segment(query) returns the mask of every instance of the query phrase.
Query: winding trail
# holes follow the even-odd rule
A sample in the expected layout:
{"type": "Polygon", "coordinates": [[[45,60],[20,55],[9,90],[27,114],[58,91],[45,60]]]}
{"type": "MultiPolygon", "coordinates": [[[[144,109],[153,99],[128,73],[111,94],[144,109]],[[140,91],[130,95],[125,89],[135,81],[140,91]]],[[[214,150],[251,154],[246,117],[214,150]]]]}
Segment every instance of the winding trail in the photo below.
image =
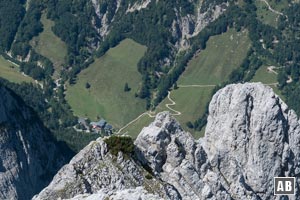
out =
{"type": "Polygon", "coordinates": [[[119,130],[116,134],[120,134],[122,131],[135,122],[144,116],[147,115],[151,118],[155,118],[155,115],[152,115],[150,111],[146,111],[148,112],[145,112],[140,115],[136,118],[124,126],[120,129],[119,130]]]}
{"type": "Polygon", "coordinates": [[[18,67],[20,67],[20,65],[8,59],[5,59],[5,60],[18,67]]]}
{"type": "MultiPolygon", "coordinates": [[[[151,118],[155,118],[155,112],[148,111],[143,113],[133,120],[131,121],[120,129],[118,131],[116,134],[121,134],[121,132],[129,126],[137,121],[144,116],[147,115],[151,118]]],[[[169,110],[173,112],[171,115],[176,116],[178,116],[182,114],[181,112],[174,109],[170,107],[176,105],[176,102],[170,97],[171,93],[172,92],[168,91],[168,97],[167,95],[168,100],[172,103],[168,103],[164,105],[169,109],[169,110]]],[[[217,85],[179,85],[177,86],[183,88],[198,87],[202,88],[209,87],[214,87],[217,85]]]]}
{"type": "MultiPolygon", "coordinates": [[[[155,117],[156,112],[147,111],[139,115],[138,117],[131,121],[120,129],[118,131],[116,134],[127,134],[125,133],[120,133],[129,126],[137,121],[141,118],[146,115],[150,117],[151,118],[155,118],[156,116],[155,117]]],[[[167,95],[168,100],[172,103],[166,103],[165,106],[167,108],[171,111],[172,111],[171,115],[176,116],[182,115],[182,113],[181,112],[174,109],[170,107],[176,105],[176,102],[170,97],[171,93],[172,92],[168,91],[168,97],[167,95]]],[[[210,87],[214,87],[217,85],[178,85],[179,88],[190,88],[194,87],[203,88],[210,87]]],[[[276,82],[276,83],[263,84],[266,85],[271,86],[275,86],[279,83],[276,82]]]]}
{"type": "Polygon", "coordinates": [[[282,16],[285,16],[283,13],[273,9],[270,5],[267,0],[260,0],[262,1],[267,5],[269,10],[274,13],[282,16]]]}
{"type": "Polygon", "coordinates": [[[271,66],[267,67],[267,69],[268,71],[277,75],[279,74],[273,69],[277,68],[274,66],[271,66]]]}
{"type": "Polygon", "coordinates": [[[177,116],[178,116],[182,114],[182,113],[172,108],[169,107],[172,106],[176,105],[176,102],[173,100],[172,100],[170,96],[171,92],[169,90],[168,92],[168,96],[167,96],[169,100],[171,103],[166,104],[165,106],[170,110],[174,112],[174,113],[170,115],[177,116]]]}

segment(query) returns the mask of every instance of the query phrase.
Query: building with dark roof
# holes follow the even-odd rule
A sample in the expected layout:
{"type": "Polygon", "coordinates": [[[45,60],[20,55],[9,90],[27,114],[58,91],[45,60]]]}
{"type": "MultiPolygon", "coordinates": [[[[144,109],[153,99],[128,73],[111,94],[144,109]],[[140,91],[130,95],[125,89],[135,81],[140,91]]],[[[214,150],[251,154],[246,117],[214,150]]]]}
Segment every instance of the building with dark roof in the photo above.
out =
{"type": "Polygon", "coordinates": [[[99,120],[101,121],[96,122],[92,122],[90,123],[93,127],[94,128],[99,127],[100,128],[104,128],[106,126],[107,122],[103,119],[99,120]]]}

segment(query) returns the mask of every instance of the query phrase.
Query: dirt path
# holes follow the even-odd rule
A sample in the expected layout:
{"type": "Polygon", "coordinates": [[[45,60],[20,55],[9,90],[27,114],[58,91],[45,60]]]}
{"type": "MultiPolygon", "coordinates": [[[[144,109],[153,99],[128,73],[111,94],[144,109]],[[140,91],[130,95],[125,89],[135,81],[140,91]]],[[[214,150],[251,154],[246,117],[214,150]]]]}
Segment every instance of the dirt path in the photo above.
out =
{"type": "Polygon", "coordinates": [[[260,0],[262,1],[267,5],[269,10],[274,13],[282,16],[285,16],[283,13],[273,9],[270,5],[267,0],[260,0]]]}
{"type": "Polygon", "coordinates": [[[277,75],[279,74],[273,69],[277,68],[274,66],[270,66],[268,67],[267,68],[268,71],[273,73],[277,75]]]}
{"type": "Polygon", "coordinates": [[[181,115],[181,112],[178,111],[172,108],[169,107],[172,106],[176,105],[176,102],[173,100],[172,100],[170,96],[171,92],[169,90],[168,95],[169,96],[167,96],[169,100],[171,103],[166,104],[165,106],[170,110],[174,112],[175,113],[173,113],[170,115],[177,116],[181,115]]]}
{"type": "MultiPolygon", "coordinates": [[[[151,118],[155,118],[155,112],[150,112],[148,111],[143,113],[133,120],[121,128],[117,133],[118,134],[119,134],[125,129],[132,124],[137,121],[144,116],[147,115],[151,118]]],[[[176,116],[178,116],[182,114],[181,112],[174,109],[170,107],[176,105],[176,102],[170,97],[171,93],[169,90],[167,98],[172,103],[169,103],[165,104],[165,107],[172,111],[171,115],[176,116]]],[[[202,88],[209,87],[214,87],[217,85],[179,85],[177,86],[183,88],[198,87],[202,88]]]]}
{"type": "Polygon", "coordinates": [[[148,111],[146,112],[145,112],[140,115],[136,118],[124,126],[120,129],[119,130],[116,134],[119,134],[125,129],[132,124],[137,121],[144,116],[147,115],[151,118],[155,118],[155,115],[150,114],[153,113],[148,111]]]}
{"type": "Polygon", "coordinates": [[[270,83],[266,84],[263,85],[272,86],[277,86],[278,84],[278,82],[274,83],[270,83]]]}
{"type": "Polygon", "coordinates": [[[178,85],[178,87],[184,88],[197,87],[203,88],[208,87],[214,87],[217,85],[178,85]]]}
{"type": "MultiPolygon", "coordinates": [[[[149,111],[148,111],[146,112],[145,112],[140,115],[136,118],[124,126],[120,129],[119,130],[116,134],[121,134],[121,132],[129,126],[137,121],[144,116],[147,115],[151,118],[155,118],[155,114],[157,113],[149,111]]],[[[171,92],[169,90],[167,98],[168,98],[168,100],[172,103],[168,103],[164,105],[171,111],[175,113],[171,113],[171,115],[176,116],[181,115],[181,112],[178,111],[170,107],[171,106],[177,105],[175,104],[177,103],[173,100],[172,100],[170,96],[171,92]]]]}
{"type": "MultiPolygon", "coordinates": [[[[155,112],[148,111],[143,113],[133,120],[131,121],[120,129],[119,130],[116,134],[121,134],[121,132],[129,126],[137,121],[144,116],[147,115],[151,118],[155,118],[155,116],[156,112],[155,112]]],[[[172,92],[168,91],[168,97],[167,95],[168,100],[172,103],[166,103],[165,106],[167,108],[171,111],[172,111],[171,115],[176,116],[178,116],[182,114],[181,112],[174,109],[170,107],[176,105],[176,102],[170,97],[171,93],[172,92]]],[[[178,87],[185,88],[197,87],[201,88],[210,87],[214,87],[217,85],[178,85],[178,87]]],[[[263,84],[266,85],[271,86],[275,86],[279,83],[276,82],[276,83],[263,84]]],[[[276,73],[275,70],[274,72],[276,73]]]]}
{"type": "Polygon", "coordinates": [[[5,59],[5,60],[18,67],[19,67],[21,66],[16,63],[8,59],[5,59]]]}

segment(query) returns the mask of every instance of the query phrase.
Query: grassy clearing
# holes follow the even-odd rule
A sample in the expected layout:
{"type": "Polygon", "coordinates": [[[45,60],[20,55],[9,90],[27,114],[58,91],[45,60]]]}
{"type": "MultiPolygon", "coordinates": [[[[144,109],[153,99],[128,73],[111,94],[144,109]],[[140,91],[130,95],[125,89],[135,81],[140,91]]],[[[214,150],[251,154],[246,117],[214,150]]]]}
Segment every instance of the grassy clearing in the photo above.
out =
{"type": "Polygon", "coordinates": [[[262,21],[264,23],[272,26],[275,27],[277,26],[277,22],[279,15],[269,10],[267,5],[263,1],[257,0],[255,2],[257,9],[257,15],[258,19],[262,21]]]}
{"type": "MultiPolygon", "coordinates": [[[[195,85],[199,84],[210,85],[218,84],[228,79],[229,74],[236,68],[239,67],[245,57],[250,46],[250,41],[246,32],[239,33],[234,30],[229,30],[229,31],[221,35],[211,37],[208,42],[206,49],[202,51],[199,55],[191,60],[188,65],[187,69],[179,79],[178,81],[178,85],[195,85]]],[[[171,91],[171,97],[176,103],[172,108],[182,113],[181,115],[175,117],[180,123],[184,129],[192,133],[196,139],[204,135],[204,129],[200,132],[188,129],[186,124],[189,120],[193,122],[197,119],[205,112],[206,106],[210,99],[213,87],[207,87],[203,88],[195,87],[181,88],[171,91]]],[[[145,116],[145,117],[136,122],[127,128],[129,134],[136,138],[136,135],[144,126],[149,124],[153,119],[145,116]]],[[[156,109],[156,113],[163,111],[170,111],[165,105],[172,102],[170,102],[167,97],[156,109]]]]}
{"type": "MultiPolygon", "coordinates": [[[[170,96],[172,100],[176,102],[176,105],[170,106],[172,108],[182,113],[181,115],[175,117],[180,123],[184,129],[192,133],[195,138],[200,138],[198,137],[203,136],[203,133],[196,131],[188,129],[189,128],[185,125],[188,121],[192,121],[192,122],[198,119],[201,115],[205,113],[206,106],[210,99],[213,88],[214,87],[209,87],[205,88],[179,88],[176,90],[172,91],[170,96]]],[[[165,105],[171,102],[166,98],[157,108],[157,112],[168,110],[165,105]]]]}
{"type": "MultiPolygon", "coordinates": [[[[245,57],[250,46],[250,41],[246,32],[237,32],[232,29],[223,34],[211,37],[208,42],[206,49],[201,52],[189,62],[186,70],[178,81],[178,85],[215,85],[227,80],[231,72],[235,69],[239,67],[245,57]]],[[[210,100],[213,87],[198,88],[196,87],[191,87],[189,88],[181,88],[172,91],[171,98],[177,103],[172,108],[182,113],[182,115],[176,117],[183,127],[185,129],[191,132],[195,138],[203,137],[205,128],[199,132],[191,130],[186,127],[186,123],[189,121],[193,122],[201,116],[205,112],[206,106],[210,100]]],[[[168,101],[166,98],[160,105],[158,109],[163,110],[167,110],[164,106],[168,101]]]]}
{"type": "MultiPolygon", "coordinates": [[[[277,75],[274,73],[270,72],[267,70],[267,66],[262,66],[256,71],[255,75],[251,81],[252,82],[262,82],[264,84],[276,83],[277,81],[277,75]]],[[[281,92],[277,87],[272,85],[273,86],[270,86],[277,95],[283,100],[285,100],[285,99],[281,92]]]]}
{"type": "Polygon", "coordinates": [[[150,123],[154,121],[154,118],[151,118],[147,115],[145,115],[138,120],[132,124],[122,131],[122,133],[126,133],[125,134],[130,136],[135,139],[144,127],[146,127],[150,125],[150,123]]]}
{"type": "Polygon", "coordinates": [[[184,84],[188,85],[193,84],[218,84],[228,79],[229,75],[234,69],[239,67],[245,57],[250,46],[250,41],[247,32],[237,32],[232,29],[223,34],[211,37],[207,43],[206,49],[202,51],[194,58],[190,61],[185,72],[183,74],[178,83],[179,84],[184,84]]]}
{"type": "Polygon", "coordinates": [[[259,68],[256,72],[254,77],[252,78],[251,82],[261,82],[265,84],[276,83],[277,81],[277,75],[275,73],[271,72],[269,72],[267,68],[268,68],[267,66],[263,66],[259,68]]]}
{"type": "Polygon", "coordinates": [[[35,50],[40,54],[46,57],[51,60],[54,64],[55,69],[56,71],[60,71],[63,64],[65,60],[65,56],[67,55],[67,45],[58,37],[53,33],[51,28],[54,26],[54,22],[46,18],[46,13],[44,13],[41,18],[41,21],[43,25],[44,30],[43,31],[38,37],[33,38],[33,39],[30,43],[35,50]]]}
{"type": "MultiPolygon", "coordinates": [[[[267,1],[274,10],[281,12],[283,12],[284,9],[289,7],[289,2],[286,0],[276,1],[278,0],[267,0],[267,1]]],[[[299,1],[298,2],[299,4],[299,1]]]]}
{"type": "Polygon", "coordinates": [[[78,79],[76,84],[68,87],[66,95],[66,98],[76,115],[84,117],[86,116],[94,120],[98,117],[103,117],[116,128],[120,128],[138,116],[145,111],[146,103],[145,101],[135,97],[135,94],[138,90],[142,81],[140,73],[137,70],[137,63],[144,54],[147,48],[129,39],[125,39],[117,46],[109,50],[103,57],[96,59],[94,63],[78,75],[78,79]],[[129,92],[124,92],[124,85],[125,85],[126,81],[131,89],[129,92]],[[88,89],[85,88],[87,82],[92,86],[88,89]]]}
{"type": "Polygon", "coordinates": [[[34,82],[33,79],[27,76],[21,75],[23,74],[19,71],[19,67],[8,61],[1,56],[0,57],[0,77],[1,77],[8,80],[9,81],[16,83],[29,82],[34,82]]]}

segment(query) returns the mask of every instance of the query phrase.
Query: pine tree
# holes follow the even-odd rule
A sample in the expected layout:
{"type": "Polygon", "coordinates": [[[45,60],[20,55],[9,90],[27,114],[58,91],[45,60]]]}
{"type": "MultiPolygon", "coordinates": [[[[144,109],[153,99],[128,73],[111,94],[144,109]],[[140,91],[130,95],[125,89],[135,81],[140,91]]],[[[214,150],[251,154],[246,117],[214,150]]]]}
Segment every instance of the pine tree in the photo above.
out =
{"type": "Polygon", "coordinates": [[[124,88],[124,91],[127,92],[129,92],[131,89],[126,81],[124,88]]]}
{"type": "Polygon", "coordinates": [[[178,89],[177,83],[175,81],[174,86],[174,90],[178,89]]]}

